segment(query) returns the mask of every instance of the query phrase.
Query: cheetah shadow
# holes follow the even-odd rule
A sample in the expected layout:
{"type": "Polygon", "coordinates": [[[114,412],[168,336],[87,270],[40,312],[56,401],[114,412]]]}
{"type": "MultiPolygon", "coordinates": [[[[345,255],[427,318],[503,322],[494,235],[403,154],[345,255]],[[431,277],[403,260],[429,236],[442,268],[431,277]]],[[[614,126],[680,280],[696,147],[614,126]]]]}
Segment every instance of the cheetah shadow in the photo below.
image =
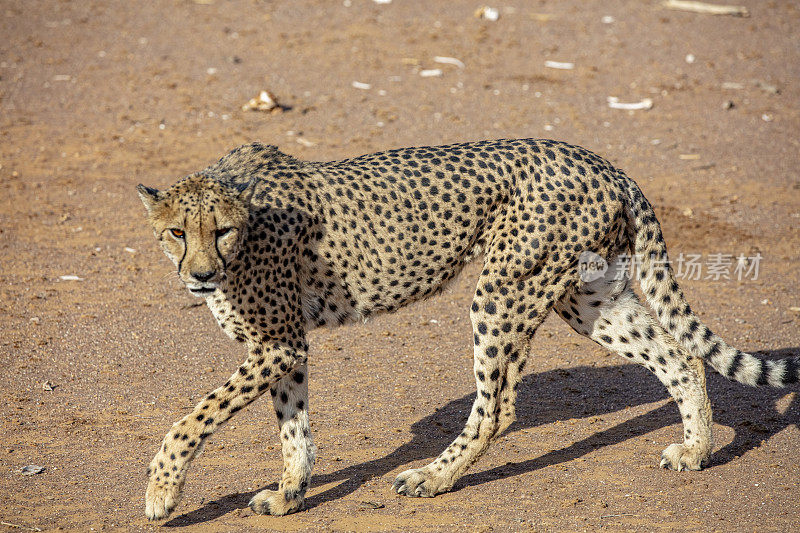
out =
{"type": "MultiPolygon", "coordinates": [[[[665,400],[670,397],[662,384],[638,365],[595,367],[583,366],[553,370],[525,376],[520,387],[517,404],[517,420],[506,433],[549,424],[561,420],[587,418],[617,412],[626,408],[665,400]]],[[[312,487],[338,482],[336,486],[309,497],[305,503],[305,509],[313,508],[325,502],[350,495],[370,479],[384,476],[402,466],[422,466],[418,462],[435,458],[462,429],[475,397],[475,393],[453,400],[412,425],[412,439],[380,458],[345,467],[334,472],[313,476],[312,487]]],[[[714,411],[714,422],[734,429],[733,440],[712,454],[712,467],[725,464],[753,449],[787,427],[800,424],[800,399],[795,396],[783,414],[776,409],[776,402],[794,390],[756,389],[733,383],[711,371],[708,375],[708,388],[714,411]]],[[[672,401],[567,446],[524,461],[508,463],[465,475],[456,484],[453,491],[535,471],[542,468],[572,461],[598,448],[616,444],[680,422],[680,415],[672,401]]],[[[235,510],[246,507],[251,497],[264,488],[277,489],[277,483],[250,492],[234,494],[206,503],[203,507],[176,517],[163,525],[169,527],[180,527],[209,521],[235,510]]],[[[779,358],[797,354],[800,347],[758,352],[769,358],[779,358]]],[[[661,450],[647,444],[655,463],[661,450]]],[[[681,431],[676,429],[674,440],[680,439],[681,431]]]]}

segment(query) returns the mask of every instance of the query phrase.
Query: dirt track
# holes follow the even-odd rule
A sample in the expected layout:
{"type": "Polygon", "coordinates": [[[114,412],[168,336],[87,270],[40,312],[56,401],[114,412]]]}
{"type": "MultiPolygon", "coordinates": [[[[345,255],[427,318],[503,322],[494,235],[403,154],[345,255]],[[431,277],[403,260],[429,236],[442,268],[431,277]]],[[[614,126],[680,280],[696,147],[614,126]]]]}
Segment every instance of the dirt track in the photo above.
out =
{"type": "Polygon", "coordinates": [[[747,389],[712,375],[709,384],[716,422],[714,464],[699,474],[658,470],[660,450],[681,437],[679,414],[657,379],[576,335],[552,316],[539,330],[518,405],[519,420],[448,494],[421,500],[400,497],[389,490],[396,473],[434,458],[460,430],[472,401],[470,301],[478,266],[473,264],[445,295],[367,324],[312,333],[310,396],[319,460],[306,511],[283,518],[256,516],[245,506],[253,493],[276,482],[282,465],[271,406],[262,400],[240,414],[208,444],[188,479],[185,498],[169,520],[151,525],[143,518],[144,470],[166,430],[205,393],[224,381],[244,355],[179,283],[147,227],[134,185],[165,186],[244,142],[262,140],[304,159],[336,159],[399,146],[506,137],[552,137],[592,148],[627,170],[657,207],[672,257],[697,253],[706,267],[716,253],[762,257],[757,280],[707,278],[681,280],[693,306],[712,329],[740,348],[786,355],[800,346],[800,254],[800,9],[794,1],[736,1],[750,7],[750,18],[719,17],[666,10],[656,1],[504,1],[497,22],[473,17],[481,2],[393,3],[216,1],[84,2],[8,0],[0,5],[0,279],[0,522],[41,529],[223,531],[237,530],[544,531],[787,531],[800,529],[800,403],[797,392],[747,389]],[[270,89],[289,110],[275,113],[244,112],[240,107],[262,89],[270,89]],[[608,95],[629,103],[652,98],[652,110],[627,112],[608,108],[608,95]],[[28,464],[43,465],[44,473],[24,477],[18,470],[28,464]],[[545,68],[546,60],[575,63],[572,70],[545,68]],[[466,66],[435,63],[434,56],[456,57],[466,66]],[[423,78],[419,71],[437,68],[443,75],[423,78]]]}

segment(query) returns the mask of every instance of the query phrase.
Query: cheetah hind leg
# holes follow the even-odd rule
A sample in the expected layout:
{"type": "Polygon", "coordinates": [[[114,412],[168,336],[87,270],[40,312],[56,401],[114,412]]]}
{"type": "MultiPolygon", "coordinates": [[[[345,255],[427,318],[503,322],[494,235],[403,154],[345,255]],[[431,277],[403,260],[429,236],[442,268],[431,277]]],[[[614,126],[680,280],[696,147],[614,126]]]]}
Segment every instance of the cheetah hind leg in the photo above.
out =
{"type": "Polygon", "coordinates": [[[630,288],[623,261],[612,261],[603,277],[585,284],[564,296],[555,306],[555,311],[579,333],[590,338],[599,344],[648,369],[666,386],[679,408],[684,426],[684,442],[670,446],[662,452],[660,466],[675,470],[699,470],[708,464],[713,444],[711,432],[711,407],[706,391],[705,372],[702,360],[693,356],[674,339],[650,314],[630,288]]]}
{"type": "Polygon", "coordinates": [[[392,488],[400,494],[415,497],[431,497],[449,490],[471,465],[478,460],[495,438],[512,423],[515,417],[514,402],[530,339],[551,308],[555,300],[564,293],[564,288],[558,285],[546,286],[542,275],[533,277],[525,283],[497,283],[498,276],[483,276],[479,280],[471,311],[474,334],[474,372],[477,388],[477,394],[464,430],[433,462],[420,468],[407,470],[398,475],[392,488]],[[519,310],[521,303],[527,301],[530,287],[538,287],[546,296],[533,301],[519,310]]]}

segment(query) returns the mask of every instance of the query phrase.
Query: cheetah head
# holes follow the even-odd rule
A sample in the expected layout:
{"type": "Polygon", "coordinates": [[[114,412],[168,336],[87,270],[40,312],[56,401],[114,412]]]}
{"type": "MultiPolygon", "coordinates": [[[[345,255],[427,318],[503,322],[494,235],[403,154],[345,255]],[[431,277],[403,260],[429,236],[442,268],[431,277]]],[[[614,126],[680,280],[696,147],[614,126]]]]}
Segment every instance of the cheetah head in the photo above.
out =
{"type": "Polygon", "coordinates": [[[255,186],[255,181],[239,185],[227,185],[203,174],[194,174],[180,181],[168,189],[161,191],[140,184],[137,188],[139,195],[147,210],[149,219],[155,234],[168,258],[175,264],[179,277],[191,293],[197,296],[208,296],[215,291],[226,274],[227,265],[236,255],[245,236],[249,215],[250,200],[255,186]]]}

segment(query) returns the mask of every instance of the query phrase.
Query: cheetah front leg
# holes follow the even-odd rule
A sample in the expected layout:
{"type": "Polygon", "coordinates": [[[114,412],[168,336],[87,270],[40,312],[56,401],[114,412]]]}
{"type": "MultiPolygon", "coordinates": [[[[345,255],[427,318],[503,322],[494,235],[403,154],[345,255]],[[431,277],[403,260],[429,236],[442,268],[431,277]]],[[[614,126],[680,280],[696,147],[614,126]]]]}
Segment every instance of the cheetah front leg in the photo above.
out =
{"type": "Polygon", "coordinates": [[[270,389],[276,414],[280,428],[280,437],[284,464],[282,477],[277,491],[263,490],[252,498],[248,505],[257,513],[262,514],[283,515],[295,512],[301,509],[310,480],[315,460],[315,449],[309,424],[308,407],[308,380],[307,364],[299,366],[290,374],[284,377],[270,389]]]}
{"type": "Polygon", "coordinates": [[[280,379],[306,363],[307,355],[285,344],[273,343],[251,347],[246,360],[224,385],[214,390],[198,403],[191,413],[175,423],[165,437],[162,445],[150,464],[148,471],[149,481],[145,497],[147,518],[155,520],[166,517],[179,502],[189,466],[192,460],[200,454],[207,438],[233,415],[258,397],[280,379]]]}

